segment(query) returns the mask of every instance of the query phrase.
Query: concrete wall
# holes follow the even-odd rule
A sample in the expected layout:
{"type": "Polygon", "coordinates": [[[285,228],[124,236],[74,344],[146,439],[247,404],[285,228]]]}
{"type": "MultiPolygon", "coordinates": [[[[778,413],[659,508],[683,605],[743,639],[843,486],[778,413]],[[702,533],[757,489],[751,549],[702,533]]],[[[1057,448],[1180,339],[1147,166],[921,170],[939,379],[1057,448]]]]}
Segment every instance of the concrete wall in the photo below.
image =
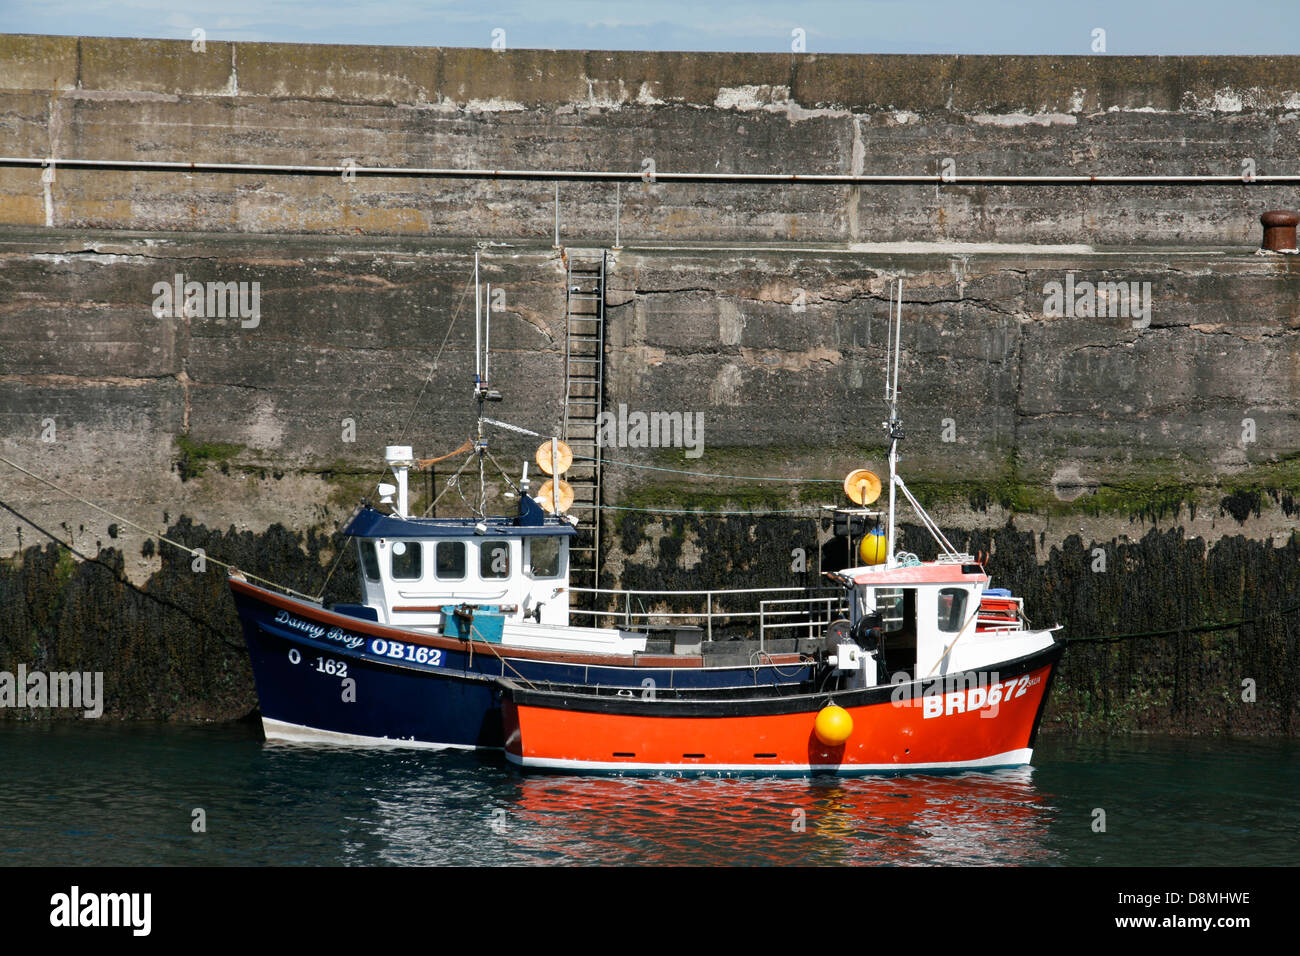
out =
{"type": "MultiPolygon", "coordinates": [[[[199,53],[186,41],[0,36],[0,132],[10,156],[335,165],[350,157],[361,165],[636,170],[650,157],[660,171],[936,174],[947,157],[958,174],[1240,174],[1248,157],[1259,174],[1293,173],[1300,118],[1300,58],[890,56],[630,53],[307,46],[211,42],[199,53]]],[[[1295,188],[1241,184],[1206,187],[773,187],[637,184],[623,189],[622,230],[628,239],[867,241],[928,239],[1118,243],[1134,241],[1250,243],[1262,209],[1295,205],[1295,188]]],[[[542,238],[553,228],[550,184],[383,179],[290,179],[274,176],[61,170],[47,192],[35,169],[0,169],[0,222],[17,225],[270,233],[305,232],[542,238]]],[[[562,185],[564,234],[580,242],[604,241],[614,233],[613,185],[562,185]]]]}
{"type": "MultiPolygon", "coordinates": [[[[902,383],[906,475],[937,509],[970,526],[986,526],[1012,512],[1050,524],[1054,515],[1075,515],[1107,539],[1117,517],[1161,511],[1212,538],[1244,527],[1220,514],[1219,501],[1244,488],[1275,498],[1247,519],[1254,534],[1281,540],[1291,531],[1291,491],[1300,492],[1300,280],[1294,258],[1215,249],[1089,254],[1043,247],[1014,254],[855,252],[833,247],[773,248],[627,247],[609,260],[605,408],[696,414],[703,427],[702,458],[678,449],[620,448],[610,458],[710,473],[838,479],[856,466],[883,466],[882,394],[888,283],[905,276],[902,383]],[[1131,315],[1049,315],[1050,283],[1149,283],[1149,325],[1131,315]]],[[[388,445],[403,435],[426,456],[450,451],[469,435],[473,419],[472,243],[390,238],[81,233],[10,230],[0,235],[0,286],[6,310],[0,329],[0,448],[148,527],[182,512],[219,525],[235,519],[257,529],[281,520],[304,528],[350,508],[388,445]],[[258,283],[258,319],[153,316],[156,283],[174,284],[177,273],[186,280],[258,283]]],[[[484,248],[482,278],[497,290],[492,362],[505,399],[493,415],[549,435],[563,416],[564,259],[543,243],[484,248]]],[[[837,499],[834,486],[767,487],[618,466],[606,470],[607,502],[650,506],[693,496],[775,504],[837,499]]],[[[59,495],[25,478],[12,485],[51,522],[66,505],[59,495]]],[[[537,441],[503,432],[494,439],[515,470],[537,441]]],[[[0,528],[0,547],[17,548],[17,530],[0,528]]]]}

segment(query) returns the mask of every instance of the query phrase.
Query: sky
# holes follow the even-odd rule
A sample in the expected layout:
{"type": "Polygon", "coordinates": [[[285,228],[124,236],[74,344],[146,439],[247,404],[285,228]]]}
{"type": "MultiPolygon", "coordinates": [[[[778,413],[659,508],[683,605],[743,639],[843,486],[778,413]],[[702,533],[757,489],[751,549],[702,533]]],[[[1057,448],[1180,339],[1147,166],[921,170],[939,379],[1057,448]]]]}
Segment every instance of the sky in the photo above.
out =
{"type": "Polygon", "coordinates": [[[823,0],[819,2],[660,0],[486,0],[470,3],[441,0],[397,0],[382,3],[357,0],[0,0],[0,33],[20,33],[189,39],[198,27],[208,40],[431,46],[490,47],[494,40],[508,48],[772,52],[1117,55],[1162,54],[1300,54],[1300,0],[1253,0],[1249,4],[1212,0],[1092,0],[1086,3],[1053,0],[823,0]]]}

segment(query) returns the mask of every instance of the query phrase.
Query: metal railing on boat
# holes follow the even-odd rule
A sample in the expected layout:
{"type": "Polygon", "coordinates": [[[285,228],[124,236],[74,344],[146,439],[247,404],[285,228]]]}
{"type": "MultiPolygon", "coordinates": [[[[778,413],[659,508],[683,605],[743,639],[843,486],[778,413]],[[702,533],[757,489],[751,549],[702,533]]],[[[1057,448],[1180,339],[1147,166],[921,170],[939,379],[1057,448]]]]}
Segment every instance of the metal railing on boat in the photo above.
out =
{"type": "Polygon", "coordinates": [[[764,646],[768,632],[784,629],[807,629],[807,637],[811,639],[822,635],[832,622],[840,618],[846,618],[848,612],[841,592],[822,596],[808,596],[799,598],[771,599],[759,602],[759,617],[760,649],[764,646]],[[800,620],[788,621],[769,621],[769,618],[783,617],[797,616],[800,620]],[[825,614],[824,618],[815,616],[813,611],[823,609],[825,614]]]}
{"type": "Polygon", "coordinates": [[[712,640],[714,620],[751,619],[757,620],[761,648],[767,631],[780,627],[807,627],[812,637],[814,628],[829,624],[837,607],[847,613],[842,589],[835,587],[786,587],[735,589],[679,590],[672,591],[584,588],[572,587],[571,592],[613,599],[610,603],[622,603],[622,610],[571,608],[570,615],[588,615],[597,620],[602,617],[620,619],[624,628],[633,630],[634,622],[641,621],[648,629],[656,619],[668,622],[702,622],[707,640],[712,640]],[[703,610],[682,611],[656,610],[645,605],[689,597],[702,598],[703,610]],[[805,620],[768,624],[768,617],[806,614],[814,607],[828,606],[827,620],[805,620]],[[798,595],[757,601],[759,606],[748,609],[728,607],[738,597],[773,594],[798,595]],[[769,611],[763,605],[775,602],[792,605],[804,604],[804,608],[792,607],[769,611]],[[633,600],[641,607],[633,610],[633,600]]]}

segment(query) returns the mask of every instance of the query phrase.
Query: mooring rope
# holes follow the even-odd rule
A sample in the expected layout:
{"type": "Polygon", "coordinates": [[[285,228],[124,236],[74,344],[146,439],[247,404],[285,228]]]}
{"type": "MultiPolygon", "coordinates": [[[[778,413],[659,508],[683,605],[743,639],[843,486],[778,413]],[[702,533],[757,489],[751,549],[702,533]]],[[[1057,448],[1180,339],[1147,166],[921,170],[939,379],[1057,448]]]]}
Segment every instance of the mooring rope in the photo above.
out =
{"type": "Polygon", "coordinates": [[[649,465],[613,459],[582,456],[575,456],[574,460],[646,470],[687,475],[695,477],[717,478],[733,480],[765,482],[795,482],[808,484],[819,483],[841,485],[842,479],[826,479],[791,477],[734,475],[705,472],[649,465]]]}
{"type": "MultiPolygon", "coordinates": [[[[317,599],[323,604],[325,595],[329,583],[338,567],[347,549],[346,547],[341,544],[337,548],[337,552],[320,590],[320,597],[317,599]]],[[[336,531],[336,534],[340,533],[336,531]]]]}
{"type": "MultiPolygon", "coordinates": [[[[1,455],[0,461],[63,494],[141,532],[147,536],[168,544],[192,555],[198,555],[200,551],[146,528],[99,505],[69,491],[49,480],[26,469],[1,455]]],[[[302,593],[286,586],[260,577],[249,572],[240,570],[245,577],[258,582],[315,603],[319,602],[320,598],[302,593]]],[[[232,569],[236,566],[202,552],[203,558],[221,567],[232,569]]]]}
{"type": "Polygon", "coordinates": [[[443,489],[431,502],[421,517],[428,517],[437,504],[442,498],[456,483],[460,475],[468,465],[475,457],[472,452],[457,470],[446,482],[443,489]]]}
{"type": "Polygon", "coordinates": [[[1150,638],[1193,633],[1211,632],[1232,629],[1251,624],[1274,617],[1289,615],[1300,610],[1300,604],[1272,611],[1252,617],[1225,623],[1185,626],[1157,631],[1139,632],[1124,634],[1067,638],[1067,643],[1115,642],[1120,640],[1150,638]]]}
{"type": "Polygon", "coordinates": [[[523,493],[520,487],[514,483],[510,476],[488,449],[484,447],[483,451],[491,462],[497,469],[508,485],[515,493],[522,495],[523,493]]]}
{"type": "Polygon", "coordinates": [[[505,658],[494,648],[492,644],[471,621],[470,626],[470,637],[467,639],[469,643],[470,663],[472,667],[473,635],[478,634],[482,641],[504,666],[509,668],[522,681],[531,689],[536,690],[535,686],[525,677],[505,658]]]}
{"type": "Polygon", "coordinates": [[[664,509],[627,506],[601,505],[601,510],[607,510],[654,514],[724,516],[761,517],[772,515],[797,515],[814,516],[820,513],[822,509],[809,507],[796,509],[772,509],[761,511],[664,509]]]}
{"type": "Polygon", "coordinates": [[[438,362],[442,354],[465,300],[473,280],[467,280],[446,333],[432,364],[428,375],[412,408],[407,420],[398,438],[399,445],[405,436],[413,419],[424,394],[438,366],[438,362]]]}
{"type": "Polygon", "coordinates": [[[211,631],[226,645],[233,648],[242,649],[244,644],[230,641],[225,633],[208,620],[195,616],[190,609],[142,588],[134,583],[123,573],[97,557],[85,553],[35,522],[1,499],[0,507],[7,511],[85,562],[97,565],[105,569],[117,580],[136,593],[186,617],[191,623],[211,631]]]}

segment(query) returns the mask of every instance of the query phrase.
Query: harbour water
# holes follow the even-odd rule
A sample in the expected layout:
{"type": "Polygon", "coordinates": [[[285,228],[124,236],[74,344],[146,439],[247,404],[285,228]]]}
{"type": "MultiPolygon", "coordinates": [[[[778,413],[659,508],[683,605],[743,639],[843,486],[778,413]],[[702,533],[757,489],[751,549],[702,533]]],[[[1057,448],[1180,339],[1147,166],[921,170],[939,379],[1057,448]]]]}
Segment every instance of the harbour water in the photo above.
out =
{"type": "Polygon", "coordinates": [[[255,723],[202,726],[0,722],[5,771],[0,780],[0,865],[694,865],[981,864],[1140,866],[1297,865],[1300,857],[1300,741],[1274,739],[1040,738],[1033,768],[953,775],[838,779],[577,777],[521,774],[496,755],[448,752],[319,748],[265,744],[255,723]]]}

